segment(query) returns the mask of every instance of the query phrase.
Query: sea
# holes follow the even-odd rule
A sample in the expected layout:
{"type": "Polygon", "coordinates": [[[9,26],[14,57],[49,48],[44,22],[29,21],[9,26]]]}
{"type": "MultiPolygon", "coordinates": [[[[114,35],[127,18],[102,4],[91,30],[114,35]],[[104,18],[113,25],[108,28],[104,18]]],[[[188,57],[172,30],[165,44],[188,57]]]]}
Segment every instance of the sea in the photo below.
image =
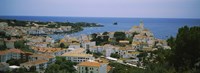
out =
{"type": "MultiPolygon", "coordinates": [[[[0,19],[12,19],[30,21],[42,21],[46,22],[50,21],[57,22],[84,22],[97,23],[105,26],[103,27],[92,27],[84,28],[84,30],[70,35],[74,36],[84,35],[95,33],[109,32],[118,31],[126,31],[130,30],[133,26],[138,26],[141,20],[144,24],[144,27],[148,29],[153,33],[155,38],[162,39],[166,40],[167,39],[171,36],[175,37],[178,31],[178,29],[184,26],[190,26],[188,27],[196,26],[200,26],[200,19],[186,18],[123,18],[105,17],[65,17],[47,16],[0,16],[0,19]],[[116,22],[117,22],[117,26],[112,24],[116,22]]],[[[69,34],[55,34],[51,35],[48,36],[50,36],[57,40],[64,37],[65,35],[69,35],[69,34]]]]}

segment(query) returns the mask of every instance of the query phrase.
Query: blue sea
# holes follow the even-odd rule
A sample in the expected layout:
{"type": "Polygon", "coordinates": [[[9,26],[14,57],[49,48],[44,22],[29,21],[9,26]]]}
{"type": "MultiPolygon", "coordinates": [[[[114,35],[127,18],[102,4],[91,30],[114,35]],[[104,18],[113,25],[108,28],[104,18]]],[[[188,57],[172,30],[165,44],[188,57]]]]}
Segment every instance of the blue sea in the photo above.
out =
{"type": "MultiPolygon", "coordinates": [[[[88,34],[101,32],[110,31],[126,31],[132,28],[132,26],[139,25],[139,22],[142,20],[144,23],[144,27],[148,29],[153,33],[156,38],[162,39],[166,39],[170,37],[171,36],[176,36],[177,32],[178,32],[178,28],[182,27],[186,25],[190,27],[195,26],[200,26],[200,19],[195,19],[177,18],[113,18],[95,17],[62,17],[44,16],[0,16],[0,19],[14,19],[18,20],[35,21],[45,21],[64,22],[86,22],[97,23],[105,26],[103,27],[96,27],[84,28],[84,30],[80,32],[73,34],[74,35],[88,34]],[[114,22],[116,22],[119,24],[117,25],[113,25],[114,22]]],[[[49,35],[56,39],[62,38],[65,34],[60,34],[62,35],[49,35]]]]}

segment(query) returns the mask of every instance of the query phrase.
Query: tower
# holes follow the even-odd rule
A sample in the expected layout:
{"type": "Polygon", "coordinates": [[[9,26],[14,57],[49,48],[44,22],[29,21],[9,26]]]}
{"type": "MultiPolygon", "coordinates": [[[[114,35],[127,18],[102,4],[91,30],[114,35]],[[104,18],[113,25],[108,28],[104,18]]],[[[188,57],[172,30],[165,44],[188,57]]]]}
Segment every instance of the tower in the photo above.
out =
{"type": "Polygon", "coordinates": [[[144,29],[144,25],[142,20],[141,19],[139,27],[142,29],[144,29]]]}

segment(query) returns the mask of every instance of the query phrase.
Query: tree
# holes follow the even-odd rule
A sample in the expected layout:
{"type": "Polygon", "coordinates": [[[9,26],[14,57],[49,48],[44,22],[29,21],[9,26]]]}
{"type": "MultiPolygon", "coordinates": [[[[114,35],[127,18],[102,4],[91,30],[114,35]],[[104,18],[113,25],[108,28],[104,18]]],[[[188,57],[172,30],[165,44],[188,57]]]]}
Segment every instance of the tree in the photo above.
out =
{"type": "Polygon", "coordinates": [[[103,55],[102,53],[98,52],[97,53],[93,53],[93,55],[96,59],[97,58],[103,55]]]}
{"type": "Polygon", "coordinates": [[[7,60],[6,63],[8,63],[10,65],[15,65],[19,66],[20,64],[20,60],[16,59],[9,59],[11,60],[7,60]]]}
{"type": "Polygon", "coordinates": [[[109,33],[108,32],[104,32],[103,35],[108,35],[109,33]]]}
{"type": "Polygon", "coordinates": [[[124,32],[116,32],[115,31],[114,36],[117,42],[118,41],[119,43],[119,40],[123,40],[127,37],[126,36],[124,32]]]}
{"type": "Polygon", "coordinates": [[[62,42],[60,45],[61,48],[64,48],[65,46],[64,42],[63,44],[62,42]]]}
{"type": "Polygon", "coordinates": [[[175,48],[175,38],[171,36],[169,39],[167,39],[168,44],[172,49],[175,48]]]}
{"type": "Polygon", "coordinates": [[[63,73],[75,73],[76,70],[73,66],[77,64],[77,63],[69,61],[66,60],[65,57],[56,57],[56,60],[55,64],[51,64],[50,67],[49,65],[45,71],[45,73],[56,73],[54,72],[63,73]]]}
{"type": "Polygon", "coordinates": [[[116,58],[120,58],[120,55],[116,53],[111,53],[110,57],[116,58]]]}
{"type": "Polygon", "coordinates": [[[92,40],[93,41],[95,41],[97,37],[97,35],[98,34],[95,33],[91,34],[92,40]]]}
{"type": "Polygon", "coordinates": [[[25,46],[24,41],[21,40],[19,41],[14,42],[15,49],[16,48],[24,48],[25,46]]]}
{"type": "Polygon", "coordinates": [[[195,68],[200,69],[200,65],[196,65],[200,62],[200,45],[199,47],[200,41],[200,32],[199,34],[200,30],[200,27],[197,26],[191,27],[190,28],[186,26],[183,27],[178,30],[178,33],[176,37],[175,42],[171,42],[169,41],[173,39],[169,39],[168,43],[172,46],[174,50],[173,51],[172,49],[173,53],[171,56],[172,59],[170,60],[170,64],[176,68],[176,70],[183,72],[182,71],[190,70],[195,68]],[[175,43],[174,44],[174,45],[171,44],[175,43]]]}
{"type": "Polygon", "coordinates": [[[47,68],[45,71],[45,73],[55,73],[60,71],[60,66],[57,64],[52,64],[48,67],[47,68]]]}
{"type": "Polygon", "coordinates": [[[34,72],[36,71],[36,66],[31,66],[29,71],[34,72]]]}
{"type": "Polygon", "coordinates": [[[136,32],[133,32],[132,35],[133,38],[135,35],[140,34],[136,32]]]}
{"type": "Polygon", "coordinates": [[[89,54],[93,53],[88,49],[86,49],[86,53],[89,54]]]}

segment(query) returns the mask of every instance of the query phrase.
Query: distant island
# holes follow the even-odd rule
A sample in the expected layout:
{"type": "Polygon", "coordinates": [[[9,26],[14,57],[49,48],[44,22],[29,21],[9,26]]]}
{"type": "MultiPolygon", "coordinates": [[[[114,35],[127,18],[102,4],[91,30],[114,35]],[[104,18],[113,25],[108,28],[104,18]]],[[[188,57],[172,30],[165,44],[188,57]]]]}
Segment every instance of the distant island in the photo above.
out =
{"type": "Polygon", "coordinates": [[[24,21],[20,20],[4,19],[0,19],[0,22],[5,25],[7,26],[11,26],[15,27],[18,26],[23,29],[27,29],[24,31],[27,31],[28,34],[33,35],[42,35],[53,34],[57,34],[68,33],[69,34],[77,32],[82,31],[84,27],[102,27],[104,26],[96,23],[80,22],[73,23],[71,22],[50,22],[34,21],[24,21]]]}

